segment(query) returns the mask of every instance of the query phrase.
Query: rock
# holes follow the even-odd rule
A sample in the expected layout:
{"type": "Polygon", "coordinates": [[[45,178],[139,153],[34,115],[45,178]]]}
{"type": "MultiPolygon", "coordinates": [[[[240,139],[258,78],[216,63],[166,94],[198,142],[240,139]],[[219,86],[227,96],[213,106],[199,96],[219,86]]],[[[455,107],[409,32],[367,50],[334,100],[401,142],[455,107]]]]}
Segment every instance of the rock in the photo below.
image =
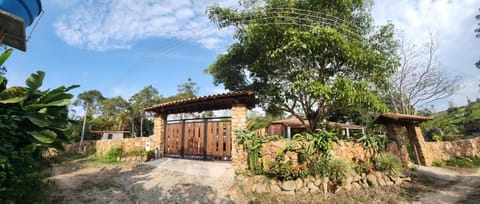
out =
{"type": "Polygon", "coordinates": [[[293,191],[282,191],[282,194],[289,195],[295,195],[295,191],[291,190],[293,191]]]}
{"type": "Polygon", "coordinates": [[[411,178],[409,177],[404,177],[406,178],[401,178],[403,182],[404,181],[411,181],[411,178]]]}
{"type": "Polygon", "coordinates": [[[352,181],[355,182],[359,181],[363,178],[359,175],[356,175],[355,178],[354,176],[352,181]]]}
{"type": "Polygon", "coordinates": [[[259,183],[255,184],[255,189],[254,187],[255,192],[262,193],[268,193],[270,191],[269,187],[267,183],[259,183]]]}
{"type": "Polygon", "coordinates": [[[388,185],[394,185],[394,183],[390,178],[390,176],[385,175],[384,180],[387,186],[388,185]]]}
{"type": "Polygon", "coordinates": [[[309,188],[305,187],[303,187],[298,189],[297,188],[296,193],[298,193],[305,194],[309,192],[310,191],[309,188]]]}
{"type": "Polygon", "coordinates": [[[308,186],[308,189],[311,190],[309,191],[313,193],[320,192],[320,189],[312,183],[310,183],[312,184],[308,186]]]}
{"type": "Polygon", "coordinates": [[[282,191],[282,190],[279,186],[278,184],[274,184],[273,186],[271,183],[270,187],[270,191],[273,193],[281,193],[282,191]]]}
{"type": "Polygon", "coordinates": [[[296,186],[296,185],[295,181],[291,180],[287,181],[283,181],[285,182],[281,183],[280,188],[284,191],[291,191],[295,190],[296,186]]]}
{"type": "Polygon", "coordinates": [[[329,177],[323,177],[322,179],[322,183],[324,183],[325,184],[326,183],[327,185],[330,180],[329,177]]]}
{"type": "Polygon", "coordinates": [[[360,182],[360,186],[364,189],[369,188],[369,185],[366,183],[362,182],[361,184],[360,182]]]}
{"type": "Polygon", "coordinates": [[[376,176],[378,184],[381,186],[385,186],[386,184],[384,177],[382,174],[377,174],[376,176]]]}
{"type": "Polygon", "coordinates": [[[322,179],[318,178],[319,179],[315,179],[313,183],[315,184],[313,185],[320,186],[322,183],[322,179]]]}
{"type": "Polygon", "coordinates": [[[304,183],[302,179],[301,178],[297,178],[299,179],[295,180],[296,185],[296,189],[299,189],[303,187],[304,185],[304,183]]]}
{"type": "Polygon", "coordinates": [[[403,179],[399,177],[395,179],[394,183],[397,185],[399,185],[403,183],[403,179]]]}
{"type": "Polygon", "coordinates": [[[255,175],[254,177],[253,175],[253,179],[254,183],[259,183],[264,181],[265,179],[265,177],[261,175],[255,175]]]}
{"type": "Polygon", "coordinates": [[[325,195],[326,194],[328,193],[328,183],[322,183],[322,189],[325,195]]]}
{"type": "Polygon", "coordinates": [[[370,185],[376,187],[374,186],[378,186],[377,177],[376,179],[375,175],[369,174],[368,176],[367,174],[366,180],[367,178],[367,183],[370,185]]]}
{"type": "Polygon", "coordinates": [[[237,182],[241,183],[245,183],[248,179],[249,178],[243,175],[244,174],[240,174],[235,177],[235,178],[237,182]]]}
{"type": "Polygon", "coordinates": [[[243,188],[244,192],[249,193],[247,192],[252,192],[254,188],[254,183],[252,178],[248,179],[247,179],[245,183],[244,181],[243,188]]]}
{"type": "Polygon", "coordinates": [[[390,181],[395,182],[395,178],[396,179],[394,176],[390,175],[387,176],[390,181]]]}
{"type": "Polygon", "coordinates": [[[358,183],[354,182],[352,185],[352,188],[355,189],[360,189],[363,187],[358,183]]]}
{"type": "Polygon", "coordinates": [[[343,188],[342,186],[338,186],[334,193],[336,194],[340,192],[343,188]]]}
{"type": "Polygon", "coordinates": [[[353,177],[351,176],[347,176],[346,180],[346,184],[351,184],[353,180],[353,177]]]}
{"type": "Polygon", "coordinates": [[[353,187],[351,183],[348,183],[344,186],[345,190],[349,191],[353,189],[353,187]]]}

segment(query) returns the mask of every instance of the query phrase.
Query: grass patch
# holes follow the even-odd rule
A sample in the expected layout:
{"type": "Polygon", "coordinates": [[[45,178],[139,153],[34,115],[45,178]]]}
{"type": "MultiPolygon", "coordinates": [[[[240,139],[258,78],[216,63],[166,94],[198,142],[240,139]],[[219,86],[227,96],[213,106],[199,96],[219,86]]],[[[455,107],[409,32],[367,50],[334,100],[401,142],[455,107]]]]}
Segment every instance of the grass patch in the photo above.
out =
{"type": "Polygon", "coordinates": [[[121,146],[117,146],[119,147],[113,147],[109,149],[103,159],[105,161],[103,162],[112,163],[117,162],[119,157],[121,157],[123,152],[123,147],[121,146]]]}
{"type": "Polygon", "coordinates": [[[51,158],[54,162],[55,163],[59,163],[71,161],[80,159],[84,159],[90,156],[89,154],[84,154],[73,152],[65,152],[67,153],[62,153],[58,155],[54,156],[51,158]]]}
{"type": "Polygon", "coordinates": [[[480,167],[480,157],[465,157],[461,158],[455,158],[448,160],[445,162],[446,166],[452,167],[465,168],[475,168],[480,167]]]}
{"type": "Polygon", "coordinates": [[[432,161],[432,166],[441,167],[445,167],[446,165],[444,161],[442,160],[436,159],[432,161]]]}

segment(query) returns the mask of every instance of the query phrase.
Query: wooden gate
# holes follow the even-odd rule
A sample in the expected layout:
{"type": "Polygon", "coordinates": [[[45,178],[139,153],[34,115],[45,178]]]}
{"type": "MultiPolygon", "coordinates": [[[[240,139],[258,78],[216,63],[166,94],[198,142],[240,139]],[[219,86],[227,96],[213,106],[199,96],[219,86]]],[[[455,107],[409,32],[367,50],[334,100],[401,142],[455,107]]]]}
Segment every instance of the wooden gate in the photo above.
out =
{"type": "Polygon", "coordinates": [[[170,157],[197,159],[212,160],[231,160],[231,151],[232,147],[231,134],[231,117],[219,117],[217,118],[189,119],[175,120],[168,121],[165,130],[165,156],[170,157]]]}

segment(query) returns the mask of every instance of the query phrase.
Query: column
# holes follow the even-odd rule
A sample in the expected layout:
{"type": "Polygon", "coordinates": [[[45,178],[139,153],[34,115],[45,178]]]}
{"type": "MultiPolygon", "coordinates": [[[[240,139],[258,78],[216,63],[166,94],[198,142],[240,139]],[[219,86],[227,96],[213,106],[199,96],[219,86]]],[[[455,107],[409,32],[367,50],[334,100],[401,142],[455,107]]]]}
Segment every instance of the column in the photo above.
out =
{"type": "Polygon", "coordinates": [[[430,165],[426,163],[431,163],[431,161],[429,162],[425,161],[427,160],[426,154],[429,152],[426,152],[426,147],[422,131],[420,127],[416,124],[414,125],[410,125],[406,126],[407,131],[408,135],[408,139],[409,139],[412,146],[412,147],[416,147],[414,148],[414,152],[416,148],[420,162],[420,165],[430,165]]]}
{"type": "Polygon", "coordinates": [[[165,131],[167,115],[165,114],[155,114],[154,119],[154,141],[155,146],[151,147],[153,148],[153,150],[158,147],[159,157],[162,157],[164,152],[164,143],[165,131]]]}
{"type": "Polygon", "coordinates": [[[386,125],[387,129],[387,137],[393,139],[397,145],[399,152],[400,159],[403,167],[408,167],[409,162],[409,158],[407,149],[403,141],[402,132],[402,126],[398,124],[388,124],[386,125]]]}
{"type": "Polygon", "coordinates": [[[243,147],[238,145],[236,141],[236,139],[235,130],[242,129],[246,128],[247,112],[247,108],[245,104],[233,104],[232,107],[231,111],[232,117],[231,121],[232,133],[232,165],[235,171],[236,170],[245,170],[248,168],[247,163],[247,157],[246,153],[243,149],[243,147]]]}

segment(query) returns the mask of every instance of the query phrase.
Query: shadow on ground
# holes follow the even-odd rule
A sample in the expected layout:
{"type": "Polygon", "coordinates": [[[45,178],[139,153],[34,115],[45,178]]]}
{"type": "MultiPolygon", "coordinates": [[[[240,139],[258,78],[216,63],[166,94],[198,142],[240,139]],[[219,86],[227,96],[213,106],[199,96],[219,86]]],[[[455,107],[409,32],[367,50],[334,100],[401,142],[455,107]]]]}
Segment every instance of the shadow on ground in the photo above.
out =
{"type": "Polygon", "coordinates": [[[190,203],[194,202],[199,203],[234,203],[228,198],[222,198],[215,189],[210,186],[202,184],[191,178],[184,178],[185,176],[180,173],[156,168],[151,166],[143,165],[128,165],[122,164],[118,165],[106,164],[93,167],[84,167],[85,163],[80,163],[77,169],[67,171],[59,172],[49,179],[50,183],[48,187],[48,198],[40,203],[190,203]]]}

